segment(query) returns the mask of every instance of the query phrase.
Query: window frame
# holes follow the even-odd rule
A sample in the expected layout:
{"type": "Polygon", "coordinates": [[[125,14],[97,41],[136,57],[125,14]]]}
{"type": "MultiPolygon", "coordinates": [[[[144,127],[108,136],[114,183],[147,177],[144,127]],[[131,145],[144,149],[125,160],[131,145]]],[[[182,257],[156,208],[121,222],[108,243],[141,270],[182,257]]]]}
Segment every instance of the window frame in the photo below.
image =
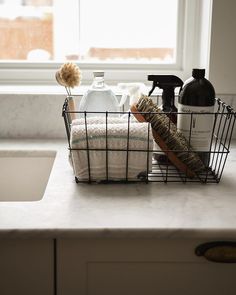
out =
{"type": "MultiPolygon", "coordinates": [[[[180,78],[185,79],[190,75],[192,67],[196,65],[198,58],[200,33],[200,1],[196,0],[179,0],[178,11],[178,22],[177,47],[176,64],[158,64],[154,63],[150,64],[140,63],[103,62],[95,63],[90,63],[82,61],[76,62],[82,70],[83,76],[82,84],[88,84],[91,82],[92,74],[91,74],[93,70],[104,70],[106,74],[106,81],[110,84],[116,84],[121,81],[124,82],[131,82],[135,81],[140,82],[145,82],[148,74],[170,74],[178,75],[180,78]]],[[[61,66],[62,62],[49,61],[45,62],[6,61],[0,61],[0,85],[55,85],[55,71],[61,66]]]]}

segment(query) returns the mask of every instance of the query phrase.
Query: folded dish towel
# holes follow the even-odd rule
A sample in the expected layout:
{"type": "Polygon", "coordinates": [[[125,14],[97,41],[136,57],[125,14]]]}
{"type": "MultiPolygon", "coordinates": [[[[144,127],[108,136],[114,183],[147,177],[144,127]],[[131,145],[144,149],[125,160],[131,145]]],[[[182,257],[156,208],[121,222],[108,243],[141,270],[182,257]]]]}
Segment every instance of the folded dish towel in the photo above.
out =
{"type": "MultiPolygon", "coordinates": [[[[100,116],[88,117],[86,119],[86,123],[89,124],[106,124],[106,120],[107,122],[109,124],[115,124],[119,123],[128,124],[128,113],[122,117],[116,117],[108,116],[107,119],[106,118],[105,113],[104,116],[100,116]]],[[[76,119],[72,121],[72,126],[77,125],[84,125],[85,123],[85,118],[79,118],[81,119],[76,119]]],[[[138,123],[140,121],[137,121],[135,117],[132,114],[129,119],[130,122],[134,122],[138,123]]]]}
{"type": "Polygon", "coordinates": [[[75,175],[80,180],[89,180],[89,175],[91,180],[99,181],[104,180],[122,180],[126,179],[126,172],[129,180],[136,180],[140,175],[145,175],[151,170],[153,142],[152,132],[149,123],[135,123],[130,121],[129,126],[126,119],[116,118],[108,118],[106,127],[105,118],[88,118],[86,127],[84,119],[73,120],[71,128],[71,135],[72,161],[75,175]]]}

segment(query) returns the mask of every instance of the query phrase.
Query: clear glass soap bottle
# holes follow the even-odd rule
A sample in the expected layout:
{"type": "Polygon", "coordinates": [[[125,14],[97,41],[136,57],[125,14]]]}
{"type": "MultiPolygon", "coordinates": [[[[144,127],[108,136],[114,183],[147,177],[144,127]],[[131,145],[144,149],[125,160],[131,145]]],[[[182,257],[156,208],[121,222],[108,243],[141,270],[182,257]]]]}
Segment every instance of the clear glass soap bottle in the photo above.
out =
{"type": "MultiPolygon", "coordinates": [[[[113,92],[105,83],[104,78],[104,71],[94,71],[93,73],[94,77],[93,82],[89,89],[87,91],[83,96],[79,105],[79,110],[81,111],[94,112],[98,112],[98,113],[89,113],[88,112],[87,116],[102,116],[106,115],[103,113],[99,113],[99,112],[119,112],[120,108],[119,109],[119,104],[115,94],[113,92]]],[[[109,113],[109,116],[115,116],[118,114],[115,114],[109,113]]]]}

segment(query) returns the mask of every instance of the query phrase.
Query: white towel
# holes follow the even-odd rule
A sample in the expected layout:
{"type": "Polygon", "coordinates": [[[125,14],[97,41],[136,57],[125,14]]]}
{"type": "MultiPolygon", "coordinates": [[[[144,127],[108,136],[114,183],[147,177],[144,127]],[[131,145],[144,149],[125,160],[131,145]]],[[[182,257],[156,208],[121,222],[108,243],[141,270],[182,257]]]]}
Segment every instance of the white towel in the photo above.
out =
{"type": "Polygon", "coordinates": [[[152,132],[149,123],[136,123],[130,122],[129,127],[129,140],[128,137],[128,125],[127,121],[119,118],[110,118],[109,117],[107,127],[102,118],[88,118],[87,123],[87,130],[85,129],[84,119],[74,120],[71,129],[71,145],[72,149],[85,149],[83,150],[72,150],[72,159],[75,175],[80,180],[89,180],[89,175],[88,162],[89,160],[90,172],[90,179],[96,181],[107,180],[126,180],[126,171],[128,180],[135,180],[141,175],[145,175],[151,170],[152,156],[152,152],[147,153],[147,150],[151,151],[153,148],[153,141],[152,132]],[[106,147],[109,149],[116,149],[112,150],[106,151],[106,147]],[[127,155],[128,153],[128,163],[127,160],[127,155]],[[86,138],[86,131],[88,135],[86,138]],[[127,154],[127,147],[129,151],[127,154]],[[102,151],[97,149],[103,149],[102,151]]]}
{"type": "MultiPolygon", "coordinates": [[[[121,123],[128,124],[128,121],[133,122],[138,122],[135,117],[131,114],[130,118],[128,118],[128,114],[129,113],[125,114],[121,117],[116,117],[108,116],[107,119],[108,124],[114,124],[121,123]]],[[[86,123],[89,124],[106,124],[106,117],[104,113],[104,116],[100,116],[88,117],[86,119],[86,123]]],[[[72,121],[72,126],[77,125],[84,125],[85,123],[85,118],[79,118],[81,119],[76,119],[72,121]]]]}

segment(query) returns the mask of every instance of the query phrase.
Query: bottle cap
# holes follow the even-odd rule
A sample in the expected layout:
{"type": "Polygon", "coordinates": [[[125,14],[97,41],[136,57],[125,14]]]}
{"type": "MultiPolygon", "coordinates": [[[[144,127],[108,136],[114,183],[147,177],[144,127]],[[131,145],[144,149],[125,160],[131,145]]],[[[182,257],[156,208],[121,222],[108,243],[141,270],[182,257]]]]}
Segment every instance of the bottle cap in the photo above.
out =
{"type": "Polygon", "coordinates": [[[94,78],[95,77],[104,77],[104,71],[93,71],[94,78]]]}
{"type": "Polygon", "coordinates": [[[198,79],[204,78],[205,76],[205,69],[193,69],[192,72],[192,77],[198,79]]]}

